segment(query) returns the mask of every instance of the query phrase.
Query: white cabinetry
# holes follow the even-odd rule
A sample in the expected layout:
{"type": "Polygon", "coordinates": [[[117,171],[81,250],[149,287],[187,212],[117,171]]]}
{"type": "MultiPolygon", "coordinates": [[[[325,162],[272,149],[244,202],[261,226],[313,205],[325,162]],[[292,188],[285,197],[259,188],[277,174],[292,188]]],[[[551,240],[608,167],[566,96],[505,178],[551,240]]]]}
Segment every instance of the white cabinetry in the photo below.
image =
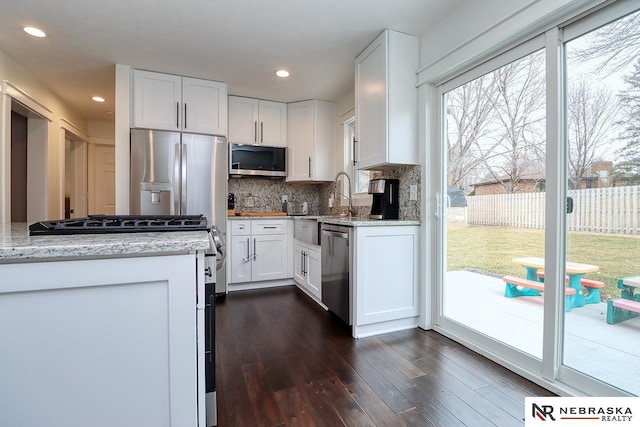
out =
{"type": "Polygon", "coordinates": [[[133,70],[132,95],[132,127],[165,130],[175,130],[194,133],[226,135],[227,129],[227,88],[225,83],[139,70],[133,70]]]}
{"type": "Polygon", "coordinates": [[[414,36],[389,30],[386,30],[356,58],[356,86],[355,93],[356,99],[357,169],[373,169],[380,167],[418,163],[416,73],[418,65],[418,39],[414,36]]]}
{"type": "Polygon", "coordinates": [[[376,334],[417,327],[419,311],[419,268],[418,261],[419,239],[419,226],[387,226],[355,227],[355,234],[353,284],[353,336],[357,338],[376,334]]]}
{"type": "Polygon", "coordinates": [[[197,355],[197,331],[203,336],[204,317],[196,307],[196,280],[202,280],[204,271],[197,273],[197,262],[203,262],[202,255],[170,255],[107,259],[0,264],[0,335],[3,350],[0,354],[0,400],[3,408],[0,412],[0,426],[195,426],[204,424],[204,411],[199,415],[198,398],[204,399],[204,387],[197,393],[205,373],[197,379],[198,357],[204,357],[204,349],[197,355]]]}
{"type": "Polygon", "coordinates": [[[285,103],[281,103],[242,97],[229,96],[229,142],[241,144],[258,144],[272,146],[286,147],[287,143],[286,135],[287,107],[285,103]]]}
{"type": "Polygon", "coordinates": [[[298,240],[294,240],[294,279],[299,286],[307,293],[319,301],[321,300],[321,250],[319,245],[313,245],[302,242],[298,240]]]}
{"type": "Polygon", "coordinates": [[[231,239],[230,268],[229,283],[238,283],[284,279],[291,276],[288,274],[289,250],[287,226],[288,220],[238,220],[230,221],[231,239]]]}
{"type": "Polygon", "coordinates": [[[331,102],[312,100],[288,104],[288,159],[289,164],[288,181],[333,181],[335,174],[335,159],[336,119],[335,104],[331,102]]]}

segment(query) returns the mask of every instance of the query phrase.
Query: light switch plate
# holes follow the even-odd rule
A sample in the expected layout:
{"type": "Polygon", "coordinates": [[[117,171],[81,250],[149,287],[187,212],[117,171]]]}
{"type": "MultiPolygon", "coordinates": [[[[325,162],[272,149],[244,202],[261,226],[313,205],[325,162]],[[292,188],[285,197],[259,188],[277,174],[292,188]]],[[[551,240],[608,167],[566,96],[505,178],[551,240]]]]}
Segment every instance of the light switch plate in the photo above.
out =
{"type": "Polygon", "coordinates": [[[286,195],[282,195],[282,203],[287,203],[288,201],[288,196],[286,195]]]}
{"type": "Polygon", "coordinates": [[[417,200],[417,185],[413,184],[414,185],[410,185],[410,200],[417,200]]]}

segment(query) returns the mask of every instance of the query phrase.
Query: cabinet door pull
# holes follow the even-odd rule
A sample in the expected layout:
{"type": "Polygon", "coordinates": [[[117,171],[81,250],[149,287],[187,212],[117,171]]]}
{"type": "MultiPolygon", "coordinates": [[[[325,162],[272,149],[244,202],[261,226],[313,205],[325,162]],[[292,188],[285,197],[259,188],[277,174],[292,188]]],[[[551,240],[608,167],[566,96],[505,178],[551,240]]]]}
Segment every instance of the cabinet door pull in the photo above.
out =
{"type": "Polygon", "coordinates": [[[254,143],[257,143],[257,132],[258,134],[257,127],[257,121],[258,120],[254,121],[254,143]]]}
{"type": "Polygon", "coordinates": [[[179,102],[176,102],[176,128],[180,129],[179,128],[179,102]]]}
{"type": "Polygon", "coordinates": [[[264,138],[263,123],[265,122],[261,121],[260,128],[260,143],[262,143],[264,142],[264,138]]]}
{"type": "Polygon", "coordinates": [[[353,139],[353,165],[355,166],[357,162],[356,157],[356,145],[357,141],[355,137],[353,139]]]}
{"type": "Polygon", "coordinates": [[[250,252],[250,238],[247,238],[247,257],[243,260],[246,262],[250,261],[251,257],[250,252]]]}
{"type": "Polygon", "coordinates": [[[185,102],[184,107],[184,129],[187,129],[187,105],[185,102]]]}
{"type": "Polygon", "coordinates": [[[301,273],[303,277],[304,275],[304,251],[301,251],[301,273]]]}
{"type": "Polygon", "coordinates": [[[309,172],[308,173],[308,177],[311,178],[311,156],[309,156],[308,161],[308,168],[309,172]]]}
{"type": "Polygon", "coordinates": [[[263,226],[263,229],[275,229],[278,227],[276,226],[263,226]]]}
{"type": "Polygon", "coordinates": [[[253,250],[254,248],[253,259],[255,262],[257,254],[256,251],[256,238],[254,238],[254,245],[252,246],[254,246],[253,250]]]}

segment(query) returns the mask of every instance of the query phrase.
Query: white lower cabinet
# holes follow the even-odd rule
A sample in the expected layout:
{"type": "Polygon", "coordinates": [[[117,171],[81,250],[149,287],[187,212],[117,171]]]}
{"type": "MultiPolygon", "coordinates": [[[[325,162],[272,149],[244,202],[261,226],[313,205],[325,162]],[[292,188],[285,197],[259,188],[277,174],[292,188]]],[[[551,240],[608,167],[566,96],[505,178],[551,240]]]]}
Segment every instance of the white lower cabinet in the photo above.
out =
{"type": "Polygon", "coordinates": [[[419,265],[418,261],[419,243],[419,226],[378,226],[374,227],[356,227],[355,232],[353,279],[353,336],[357,338],[417,327],[419,312],[419,265]]]}
{"type": "Polygon", "coordinates": [[[290,276],[288,272],[289,252],[289,237],[287,231],[288,220],[236,220],[230,221],[231,239],[231,250],[229,259],[230,267],[230,274],[229,283],[240,283],[284,279],[290,276]]]}
{"type": "Polygon", "coordinates": [[[309,294],[319,300],[321,300],[321,250],[319,245],[311,245],[295,240],[294,243],[294,279],[299,286],[309,294]]]}

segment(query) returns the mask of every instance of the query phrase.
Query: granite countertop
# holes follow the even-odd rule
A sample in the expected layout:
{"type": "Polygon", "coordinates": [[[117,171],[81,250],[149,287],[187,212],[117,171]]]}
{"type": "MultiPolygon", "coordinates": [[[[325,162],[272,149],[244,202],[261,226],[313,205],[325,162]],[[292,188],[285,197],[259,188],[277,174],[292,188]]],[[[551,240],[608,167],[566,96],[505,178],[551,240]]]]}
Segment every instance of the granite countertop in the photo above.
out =
{"type": "Polygon", "coordinates": [[[365,226],[369,227],[374,226],[395,226],[420,225],[420,220],[379,220],[369,219],[365,217],[347,217],[320,215],[306,215],[304,216],[260,216],[246,217],[230,216],[228,220],[273,219],[291,219],[295,220],[314,219],[320,222],[355,227],[365,226]]]}
{"type": "Polygon", "coordinates": [[[399,226],[420,225],[420,220],[380,220],[357,217],[346,217],[326,216],[324,217],[318,217],[318,221],[325,223],[337,225],[341,225],[353,227],[364,227],[387,226],[399,226]]]}
{"type": "Polygon", "coordinates": [[[54,258],[74,258],[78,257],[95,258],[106,256],[127,256],[192,252],[209,249],[209,237],[206,231],[126,233],[69,235],[29,236],[27,223],[14,223],[10,224],[0,224],[0,263],[6,263],[29,260],[37,261],[54,258]]]}

